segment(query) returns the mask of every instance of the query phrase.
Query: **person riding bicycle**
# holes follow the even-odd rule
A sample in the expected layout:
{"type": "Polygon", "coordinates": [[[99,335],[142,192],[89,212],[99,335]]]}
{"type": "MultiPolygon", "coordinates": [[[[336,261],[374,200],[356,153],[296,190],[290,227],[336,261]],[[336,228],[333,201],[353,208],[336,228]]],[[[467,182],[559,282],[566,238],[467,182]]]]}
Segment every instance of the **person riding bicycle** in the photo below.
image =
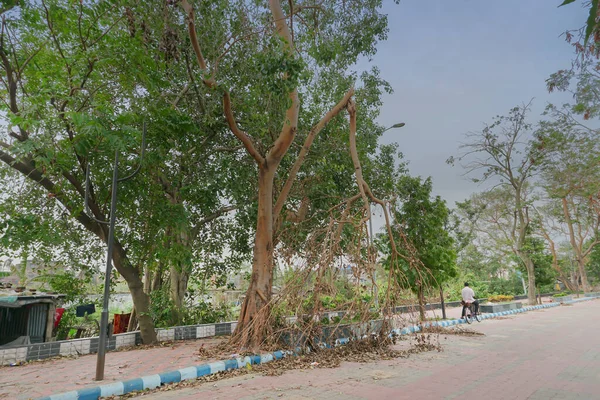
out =
{"type": "Polygon", "coordinates": [[[466,308],[471,304],[474,306],[473,312],[475,315],[478,313],[479,303],[475,298],[475,294],[473,290],[469,287],[469,283],[465,281],[462,291],[462,302],[461,302],[463,306],[461,318],[465,317],[466,308]]]}

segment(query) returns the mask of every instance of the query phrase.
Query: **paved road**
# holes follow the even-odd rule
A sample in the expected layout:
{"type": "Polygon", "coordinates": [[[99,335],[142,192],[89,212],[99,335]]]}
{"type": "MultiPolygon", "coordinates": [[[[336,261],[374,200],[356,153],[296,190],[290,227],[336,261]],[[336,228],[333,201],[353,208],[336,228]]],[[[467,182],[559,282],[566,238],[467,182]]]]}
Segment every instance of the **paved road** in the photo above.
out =
{"type": "Polygon", "coordinates": [[[559,399],[600,399],[600,299],[582,303],[520,314],[501,319],[487,320],[472,326],[486,335],[481,337],[441,336],[444,352],[424,353],[405,359],[398,359],[366,364],[344,363],[339,368],[289,371],[280,376],[270,377],[257,374],[240,376],[198,386],[146,395],[145,399],[262,399],[467,399],[483,398],[487,400],[530,399],[534,400],[559,399]]]}

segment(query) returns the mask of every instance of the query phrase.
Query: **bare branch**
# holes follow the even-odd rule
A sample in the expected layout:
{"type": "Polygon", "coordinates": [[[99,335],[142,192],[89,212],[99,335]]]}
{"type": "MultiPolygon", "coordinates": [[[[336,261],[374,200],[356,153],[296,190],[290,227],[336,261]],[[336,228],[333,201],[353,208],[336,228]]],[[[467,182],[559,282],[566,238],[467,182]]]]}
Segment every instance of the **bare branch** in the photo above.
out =
{"type": "MultiPolygon", "coordinates": [[[[289,94],[291,103],[286,112],[284,125],[280,134],[267,156],[267,162],[270,163],[274,162],[279,163],[293,141],[297,130],[300,104],[297,90],[295,87],[289,94]]],[[[291,32],[288,26],[279,0],[270,0],[269,3],[278,33],[285,42],[285,51],[291,58],[294,54],[294,45],[291,32]]]]}
{"type": "Polygon", "coordinates": [[[223,96],[224,111],[230,129],[234,134],[243,144],[250,155],[259,163],[263,163],[265,160],[256,149],[250,137],[246,133],[239,129],[233,115],[229,93],[225,92],[223,96]]]}
{"type": "Polygon", "coordinates": [[[279,217],[280,213],[288,196],[297,174],[303,164],[306,157],[315,138],[326,125],[342,110],[347,106],[354,93],[354,89],[352,87],[345,95],[342,100],[335,105],[310,131],[298,156],[278,197],[275,206],[273,215],[276,222],[279,217]]]}
{"type": "MultiPolygon", "coordinates": [[[[186,0],[182,0],[181,5],[184,10],[187,14],[188,30],[193,49],[197,59],[199,65],[203,72],[203,75],[208,71],[206,62],[202,53],[199,41],[196,32],[194,12],[193,8],[190,3],[186,0]]],[[[208,80],[203,76],[202,78],[205,84],[210,87],[216,87],[216,82],[212,78],[208,80]]]]}

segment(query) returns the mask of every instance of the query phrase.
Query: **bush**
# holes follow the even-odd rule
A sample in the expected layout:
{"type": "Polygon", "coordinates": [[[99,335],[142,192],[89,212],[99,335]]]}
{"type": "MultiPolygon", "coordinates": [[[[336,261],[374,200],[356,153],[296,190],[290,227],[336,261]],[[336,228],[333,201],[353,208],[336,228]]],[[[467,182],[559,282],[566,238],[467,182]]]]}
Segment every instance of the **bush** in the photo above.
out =
{"type": "Polygon", "coordinates": [[[487,300],[490,302],[495,303],[504,302],[508,302],[514,300],[514,296],[510,295],[492,295],[487,298],[487,300]]]}
{"type": "Polygon", "coordinates": [[[78,321],[75,312],[75,308],[65,309],[65,310],[58,325],[56,329],[55,336],[56,334],[56,340],[68,340],[70,331],[73,326],[77,325],[78,321]]]}
{"type": "Polygon", "coordinates": [[[563,297],[571,295],[571,293],[569,292],[560,292],[562,293],[554,294],[553,297],[563,297]]]}
{"type": "Polygon", "coordinates": [[[86,302],[86,281],[78,279],[72,272],[64,272],[48,277],[48,283],[53,291],[60,294],[64,294],[66,296],[64,301],[68,303],[73,302],[83,304],[86,302]]]}
{"type": "Polygon", "coordinates": [[[489,294],[512,295],[516,295],[523,294],[523,289],[522,282],[516,273],[511,273],[509,279],[492,278],[489,284],[489,294]]]}
{"type": "Polygon", "coordinates": [[[150,309],[150,314],[154,322],[156,327],[163,328],[181,325],[191,325],[220,322],[231,319],[233,315],[231,308],[224,304],[217,306],[205,301],[201,300],[196,303],[191,295],[185,300],[188,304],[177,310],[171,299],[167,287],[154,291],[150,295],[151,300],[150,309]]]}
{"type": "Polygon", "coordinates": [[[486,298],[490,294],[490,290],[488,285],[486,282],[482,282],[476,279],[473,273],[467,273],[454,279],[450,281],[446,284],[445,297],[450,301],[458,301],[462,299],[461,292],[464,287],[464,282],[469,282],[470,286],[474,291],[477,298],[486,298]]]}

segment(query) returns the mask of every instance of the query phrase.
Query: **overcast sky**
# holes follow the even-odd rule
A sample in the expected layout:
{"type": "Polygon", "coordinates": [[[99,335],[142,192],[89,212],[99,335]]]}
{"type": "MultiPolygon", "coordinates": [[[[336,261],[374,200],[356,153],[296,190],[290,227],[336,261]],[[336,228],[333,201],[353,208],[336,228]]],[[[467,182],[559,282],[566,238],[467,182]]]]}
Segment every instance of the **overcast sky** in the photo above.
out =
{"type": "Polygon", "coordinates": [[[496,115],[505,114],[513,107],[534,98],[531,116],[532,122],[536,122],[547,103],[561,104],[571,100],[569,95],[546,92],[545,81],[551,73],[563,68],[568,68],[573,57],[572,48],[561,35],[565,30],[582,27],[587,17],[587,11],[581,7],[582,1],[558,9],[561,0],[506,0],[500,1],[450,0],[404,0],[397,6],[390,0],[385,0],[384,12],[388,14],[390,30],[388,40],[379,44],[377,56],[370,62],[380,67],[382,77],[392,84],[395,93],[386,96],[379,123],[388,127],[398,122],[406,122],[405,128],[387,131],[382,140],[386,143],[397,141],[408,162],[411,174],[433,178],[435,194],[440,194],[452,208],[455,202],[463,200],[473,192],[484,189],[462,177],[463,170],[458,166],[452,167],[444,162],[449,156],[457,154],[459,143],[467,132],[479,130],[496,115]]]}

